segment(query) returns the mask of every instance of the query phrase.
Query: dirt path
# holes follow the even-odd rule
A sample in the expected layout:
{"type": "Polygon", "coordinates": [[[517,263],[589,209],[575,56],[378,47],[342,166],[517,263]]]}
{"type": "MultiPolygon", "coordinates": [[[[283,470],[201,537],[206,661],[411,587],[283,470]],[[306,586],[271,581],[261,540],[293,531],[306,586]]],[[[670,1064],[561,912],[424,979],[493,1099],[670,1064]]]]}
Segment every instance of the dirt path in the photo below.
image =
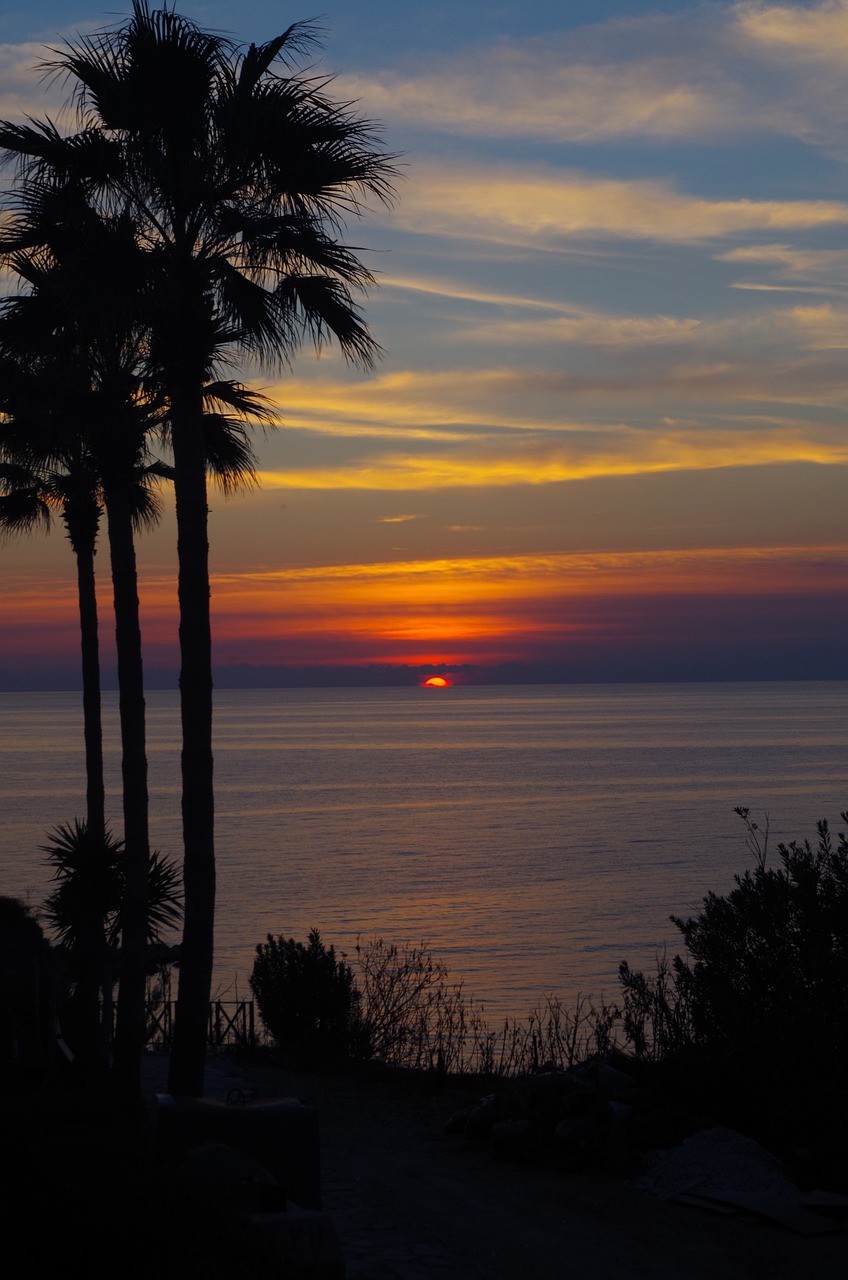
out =
{"type": "MultiPolygon", "coordinates": [[[[598,1280],[834,1280],[848,1274],[848,1232],[808,1239],[757,1221],[715,1216],[655,1198],[624,1180],[592,1174],[570,1174],[497,1160],[488,1144],[442,1134],[443,1125],[464,1096],[449,1090],[421,1095],[372,1078],[331,1078],[244,1066],[217,1058],[208,1073],[207,1093],[222,1100],[233,1086],[251,1090],[257,1103],[291,1095],[320,1108],[323,1199],[341,1237],[349,1280],[550,1280],[562,1277],[598,1280]]],[[[148,1070],[149,1088],[161,1087],[152,1066],[148,1070]]]]}

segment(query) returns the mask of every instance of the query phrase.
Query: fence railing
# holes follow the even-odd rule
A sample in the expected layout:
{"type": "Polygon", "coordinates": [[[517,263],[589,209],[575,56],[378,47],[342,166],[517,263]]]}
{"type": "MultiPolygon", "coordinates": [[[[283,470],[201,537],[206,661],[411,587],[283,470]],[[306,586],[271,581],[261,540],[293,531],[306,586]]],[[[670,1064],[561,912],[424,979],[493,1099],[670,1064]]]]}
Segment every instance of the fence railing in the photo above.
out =
{"type": "MultiPolygon", "coordinates": [[[[253,1047],[258,1041],[255,1022],[254,1005],[253,1000],[233,1001],[210,1001],[208,1023],[207,1042],[210,1047],[253,1047]]],[[[165,1000],[148,1007],[146,1044],[150,1048],[168,1048],[172,1043],[176,1000],[165,1000]]]]}

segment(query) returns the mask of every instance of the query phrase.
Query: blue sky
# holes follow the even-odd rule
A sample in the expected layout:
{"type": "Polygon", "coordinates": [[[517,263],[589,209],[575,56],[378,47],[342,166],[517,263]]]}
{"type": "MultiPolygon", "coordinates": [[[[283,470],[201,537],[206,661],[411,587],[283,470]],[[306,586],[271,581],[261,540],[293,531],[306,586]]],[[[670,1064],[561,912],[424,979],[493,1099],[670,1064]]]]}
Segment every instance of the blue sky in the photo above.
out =
{"type": "MultiPolygon", "coordinates": [[[[618,673],[848,675],[835,633],[846,622],[846,349],[848,345],[847,0],[803,4],[737,3],[406,4],[325,3],[320,10],[281,11],[278,4],[184,3],[182,13],[243,40],[266,40],[291,21],[314,18],[326,31],[313,72],[337,76],[331,91],[382,124],[384,145],[403,159],[395,209],[376,208],[348,231],[381,282],[364,309],[385,355],[372,375],[353,374],[332,351],[302,354],[290,372],[245,370],[275,398],[284,429],[261,441],[262,489],[215,508],[212,540],[220,663],[545,661],[580,679],[618,673]]],[[[30,70],[43,47],[113,19],[99,6],[38,3],[0,16],[0,115],[41,114],[60,98],[30,70]]],[[[46,581],[58,592],[71,567],[56,533],[50,540],[0,547],[0,571],[9,607],[7,682],[70,644],[70,628],[34,657],[46,620],[32,607],[46,581]]],[[[152,664],[167,665],[173,658],[173,527],[168,519],[142,546],[152,664]]]]}

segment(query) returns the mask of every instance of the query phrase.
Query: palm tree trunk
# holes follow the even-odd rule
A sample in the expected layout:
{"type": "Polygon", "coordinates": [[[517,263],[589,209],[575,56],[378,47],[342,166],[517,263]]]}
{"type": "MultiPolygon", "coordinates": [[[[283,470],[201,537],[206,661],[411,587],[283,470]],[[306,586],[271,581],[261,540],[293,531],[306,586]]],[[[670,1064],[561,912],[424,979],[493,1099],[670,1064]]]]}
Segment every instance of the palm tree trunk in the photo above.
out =
{"type": "MultiPolygon", "coordinates": [[[[97,842],[105,839],[105,813],[98,622],[94,560],[99,513],[93,503],[84,530],[77,524],[70,537],[76,560],[79,616],[80,621],[83,698],[83,726],[85,750],[87,828],[97,842]]],[[[102,921],[91,924],[80,941],[79,968],[76,998],[79,1040],[75,1048],[86,1070],[98,1076],[106,1072],[108,1061],[108,1051],[111,1034],[111,1008],[109,1002],[101,1010],[100,993],[105,987],[109,964],[107,947],[102,921]]]]}
{"type": "Polygon", "coordinates": [[[81,639],[83,702],[83,716],[86,774],[86,806],[88,831],[101,840],[105,833],[105,796],[103,760],[98,622],[94,564],[95,551],[93,541],[89,547],[75,547],[81,639]]]}
{"type": "Polygon", "coordinates": [[[125,883],[121,914],[122,950],[115,1048],[115,1074],[120,1088],[131,1097],[140,1094],[140,1061],[146,1039],[146,947],[148,924],[149,840],[145,707],[136,561],[131,509],[125,493],[119,488],[106,494],[106,502],[114,600],[122,755],[123,806],[125,845],[125,883]]]}
{"type": "Polygon", "coordinates": [[[174,1095],[202,1096],[214,946],[215,879],[212,726],[212,670],[206,472],[202,404],[199,388],[189,387],[173,393],[171,399],[178,547],[181,670],[180,681],[182,732],[182,809],[184,848],[184,922],[179,969],[179,986],[168,1089],[174,1095]]]}

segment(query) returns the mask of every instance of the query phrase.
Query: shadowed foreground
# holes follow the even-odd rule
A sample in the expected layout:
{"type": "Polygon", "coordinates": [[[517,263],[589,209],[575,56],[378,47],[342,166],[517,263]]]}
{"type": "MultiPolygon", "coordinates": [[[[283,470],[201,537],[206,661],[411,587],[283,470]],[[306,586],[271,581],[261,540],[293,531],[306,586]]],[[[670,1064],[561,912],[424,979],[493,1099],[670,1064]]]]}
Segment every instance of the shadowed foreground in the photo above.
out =
{"type": "MultiPolygon", "coordinates": [[[[206,1092],[222,1101],[236,1087],[258,1102],[289,1096],[317,1106],[320,1111],[324,1208],[334,1219],[346,1258],[348,1280],[545,1280],[557,1275],[674,1280],[782,1280],[831,1280],[848,1267],[848,1232],[809,1238],[760,1222],[709,1214],[656,1198],[621,1178],[583,1171],[575,1174],[496,1158],[488,1144],[445,1135],[441,1130],[452,1111],[474,1099],[473,1084],[460,1088],[453,1084],[427,1089],[381,1075],[315,1076],[218,1057],[210,1061],[206,1092]]],[[[164,1088],[165,1065],[153,1056],[144,1064],[148,1092],[164,1088]]]]}

